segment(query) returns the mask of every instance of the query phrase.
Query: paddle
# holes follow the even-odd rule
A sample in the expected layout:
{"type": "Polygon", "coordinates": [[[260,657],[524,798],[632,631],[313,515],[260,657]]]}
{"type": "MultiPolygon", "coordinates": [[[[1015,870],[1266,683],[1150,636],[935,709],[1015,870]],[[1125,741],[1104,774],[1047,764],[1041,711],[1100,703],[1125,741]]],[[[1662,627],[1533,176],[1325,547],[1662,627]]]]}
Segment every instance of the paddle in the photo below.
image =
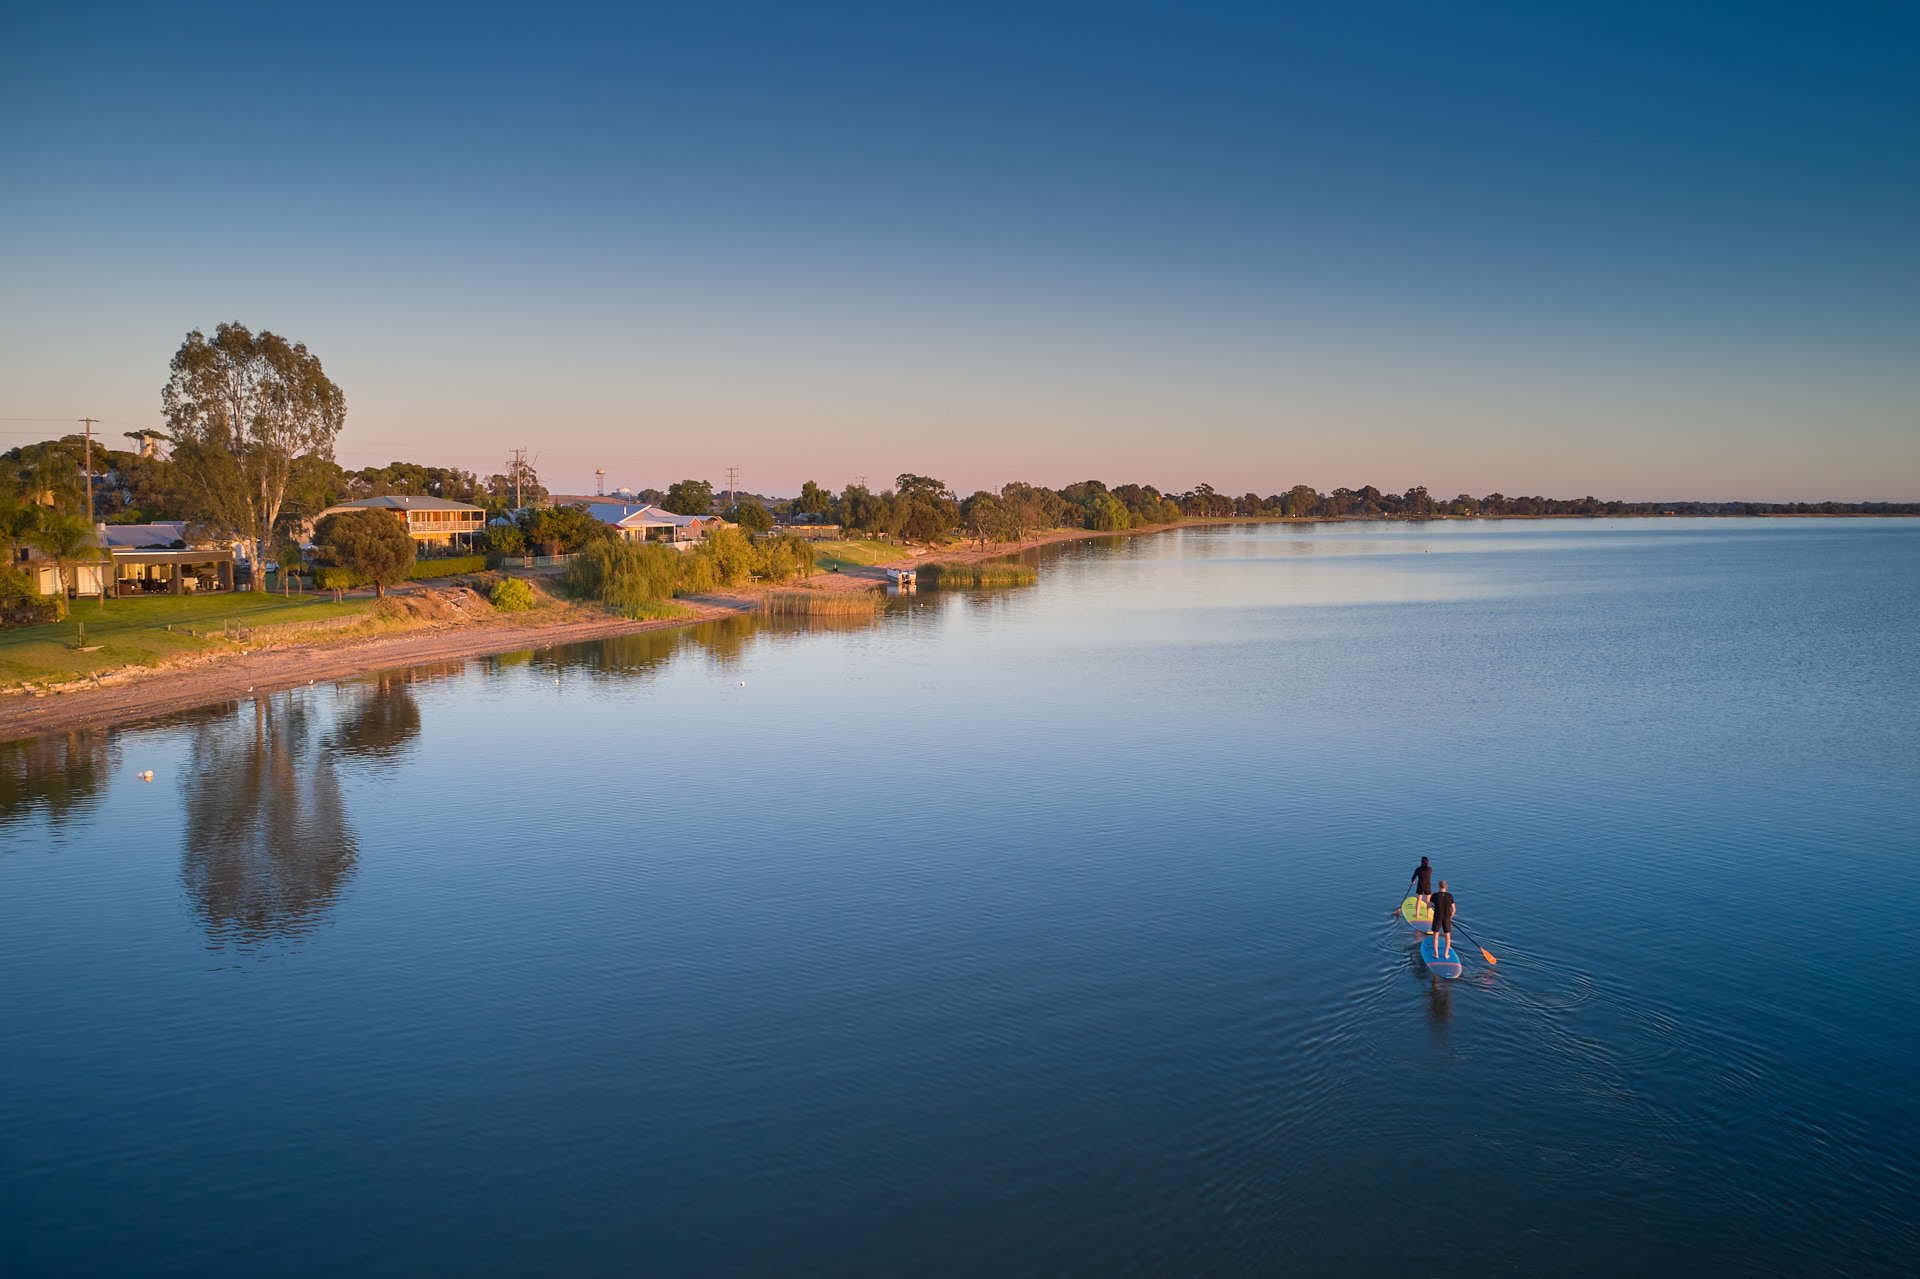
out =
{"type": "Polygon", "coordinates": [[[1496,965],[1499,961],[1479,943],[1477,938],[1472,934],[1456,923],[1452,925],[1465,933],[1476,946],[1480,948],[1482,954],[1490,965],[1496,965]]]}

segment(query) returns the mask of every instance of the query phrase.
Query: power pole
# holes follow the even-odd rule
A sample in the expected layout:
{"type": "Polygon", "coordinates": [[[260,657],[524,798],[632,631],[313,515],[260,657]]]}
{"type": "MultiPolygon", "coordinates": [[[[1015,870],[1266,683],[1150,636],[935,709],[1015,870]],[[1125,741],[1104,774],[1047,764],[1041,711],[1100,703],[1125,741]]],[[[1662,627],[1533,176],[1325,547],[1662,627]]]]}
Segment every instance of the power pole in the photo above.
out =
{"type": "Polygon", "coordinates": [[[94,509],[92,483],[91,452],[91,426],[97,420],[89,418],[83,418],[86,436],[85,455],[86,489],[86,515],[90,526],[94,521],[94,509]]]}
{"type": "Polygon", "coordinates": [[[864,475],[856,477],[855,484],[862,489],[866,489],[868,485],[868,477],[864,475]]]}
{"type": "Polygon", "coordinates": [[[510,462],[510,472],[514,485],[516,510],[523,506],[522,497],[522,479],[524,471],[526,450],[522,448],[512,449],[513,457],[510,462]]]}
{"type": "Polygon", "coordinates": [[[737,489],[738,467],[728,467],[727,471],[730,509],[737,507],[737,489]]]}

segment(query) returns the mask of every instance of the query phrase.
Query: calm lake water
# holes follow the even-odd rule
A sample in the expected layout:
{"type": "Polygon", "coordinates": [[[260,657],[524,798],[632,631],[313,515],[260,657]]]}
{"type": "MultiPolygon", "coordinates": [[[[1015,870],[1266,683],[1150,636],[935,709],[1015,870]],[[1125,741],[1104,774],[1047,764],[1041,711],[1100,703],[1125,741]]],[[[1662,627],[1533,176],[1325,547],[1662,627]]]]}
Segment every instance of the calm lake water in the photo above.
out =
{"type": "Polygon", "coordinates": [[[856,628],[733,623],[315,686],[128,729],[0,747],[0,1249],[9,1274],[1310,1275],[1912,1274],[1920,1246],[1913,900],[1920,848],[1920,520],[1639,521],[1219,528],[1054,548],[1032,589],[921,595],[856,628]],[[1389,914],[1423,853],[1454,886],[1464,923],[1502,961],[1437,984],[1389,914]]]}

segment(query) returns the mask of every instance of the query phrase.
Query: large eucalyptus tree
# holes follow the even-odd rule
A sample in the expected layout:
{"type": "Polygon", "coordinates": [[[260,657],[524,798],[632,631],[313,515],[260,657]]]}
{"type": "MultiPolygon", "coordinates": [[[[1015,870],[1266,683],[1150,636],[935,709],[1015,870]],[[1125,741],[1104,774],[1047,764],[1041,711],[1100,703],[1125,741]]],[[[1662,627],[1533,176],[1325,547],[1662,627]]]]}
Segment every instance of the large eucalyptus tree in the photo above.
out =
{"type": "Polygon", "coordinates": [[[197,330],[190,332],[171,362],[171,376],[163,391],[163,409],[174,437],[173,460],[176,493],[191,523],[217,534],[250,541],[254,547],[253,589],[266,590],[264,571],[277,519],[290,502],[310,507],[333,468],[333,445],[347,412],[343,392],[325,376],[320,360],[304,347],[263,329],[258,335],[237,323],[219,325],[211,340],[197,330]]]}

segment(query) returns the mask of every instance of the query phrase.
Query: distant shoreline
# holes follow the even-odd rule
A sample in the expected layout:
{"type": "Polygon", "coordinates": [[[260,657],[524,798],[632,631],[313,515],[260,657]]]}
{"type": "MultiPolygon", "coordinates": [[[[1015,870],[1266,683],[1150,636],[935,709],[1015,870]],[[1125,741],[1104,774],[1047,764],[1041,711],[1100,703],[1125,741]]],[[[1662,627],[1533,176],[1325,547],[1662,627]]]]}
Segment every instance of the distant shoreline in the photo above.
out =
{"type": "Polygon", "coordinates": [[[1717,519],[1734,518],[1914,518],[1902,515],[1784,513],[1765,516],[1703,515],[1556,515],[1442,516],[1418,519],[1384,519],[1379,516],[1299,517],[1252,516],[1200,519],[1122,530],[1057,529],[982,548],[962,544],[900,557],[881,564],[819,572],[807,580],[721,590],[678,601],[689,613],[669,619],[636,621],[610,616],[538,622],[519,614],[484,623],[371,636],[333,638],[321,632],[306,642],[286,642],[157,670],[112,677],[91,686],[32,695],[14,693],[0,700],[0,743],[57,733],[101,729],[318,682],[341,680],[382,670],[554,647],[682,627],[758,612],[764,595],[770,590],[840,592],[876,589],[888,581],[887,569],[1002,558],[1051,545],[1101,538],[1142,536],[1185,528],[1223,527],[1242,524],[1421,523],[1473,520],[1717,519]]]}

